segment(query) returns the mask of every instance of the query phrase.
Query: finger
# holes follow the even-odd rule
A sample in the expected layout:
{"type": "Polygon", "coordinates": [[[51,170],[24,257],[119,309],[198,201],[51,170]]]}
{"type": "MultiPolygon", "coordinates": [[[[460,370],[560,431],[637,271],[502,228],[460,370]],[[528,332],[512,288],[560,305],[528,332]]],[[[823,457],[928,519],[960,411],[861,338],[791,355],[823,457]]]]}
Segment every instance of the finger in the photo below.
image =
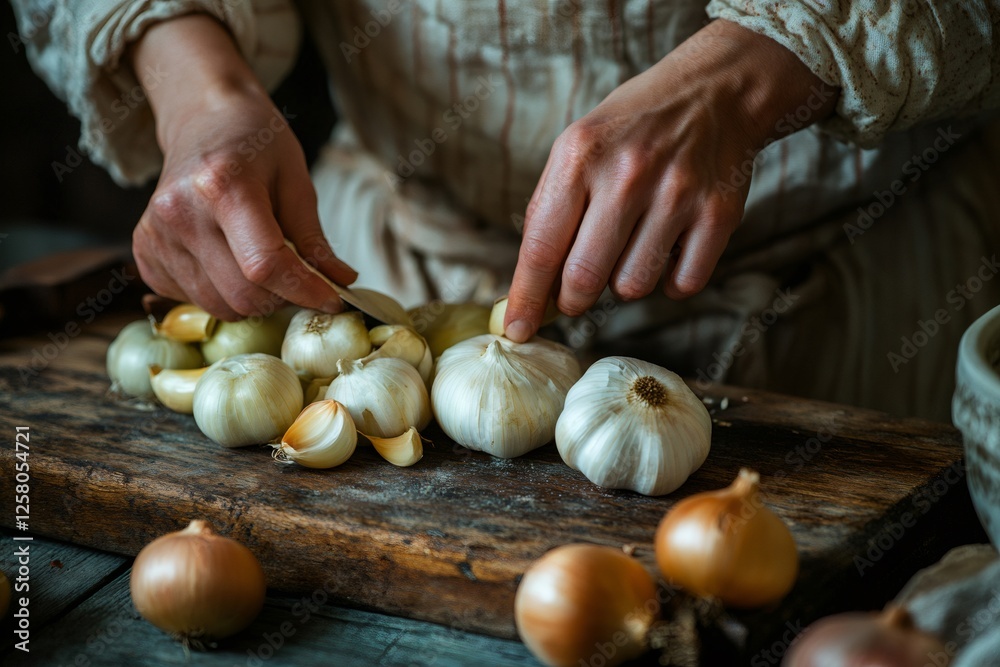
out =
{"type": "Polygon", "coordinates": [[[315,190],[306,170],[302,168],[302,172],[279,180],[276,198],[276,217],[285,234],[295,245],[302,257],[318,268],[323,273],[339,285],[349,285],[357,279],[358,273],[342,260],[336,257],[321,227],[317,210],[317,202],[315,190]]]}
{"type": "Polygon", "coordinates": [[[248,281],[297,305],[328,312],[341,312],[343,305],[335,291],[305,265],[285,244],[283,233],[271,212],[270,199],[264,190],[234,189],[215,206],[216,218],[224,234],[230,250],[244,276],[248,281]]]}
{"type": "Polygon", "coordinates": [[[667,265],[677,239],[687,224],[687,212],[674,206],[674,201],[668,191],[656,197],[651,205],[638,222],[611,276],[610,286],[616,297],[626,301],[636,300],[646,296],[655,290],[667,265]]]}
{"type": "Polygon", "coordinates": [[[245,278],[230,249],[222,232],[215,228],[215,233],[207,236],[198,243],[195,257],[201,271],[211,283],[215,290],[224,300],[231,310],[244,318],[253,315],[267,316],[285,304],[284,299],[278,295],[251,283],[245,278]]]}
{"type": "Polygon", "coordinates": [[[553,172],[546,177],[543,189],[525,221],[525,226],[509,297],[505,321],[506,335],[516,342],[524,342],[533,336],[540,325],[554,283],[561,273],[564,262],[583,215],[586,202],[586,191],[582,178],[570,173],[557,174],[553,172]]]}
{"type": "Polygon", "coordinates": [[[646,199],[639,193],[618,192],[618,196],[597,192],[589,203],[578,233],[563,268],[557,302],[560,311],[571,316],[580,315],[595,304],[607,285],[610,277],[631,236],[641,212],[637,203],[646,199]]]}
{"type": "Polygon", "coordinates": [[[733,227],[724,220],[703,219],[685,231],[679,240],[681,250],[675,266],[668,276],[664,286],[664,292],[668,297],[678,300],[690,297],[701,291],[707,284],[728,243],[733,227]]]}
{"type": "Polygon", "coordinates": [[[165,253],[160,249],[162,246],[150,222],[149,214],[144,214],[134,229],[132,239],[133,255],[142,280],[145,284],[158,295],[171,299],[184,302],[190,302],[184,291],[173,279],[165,268],[161,260],[165,253]]]}
{"type": "Polygon", "coordinates": [[[230,321],[235,321],[241,319],[241,314],[234,310],[222,296],[205,273],[197,258],[187,252],[177,252],[172,255],[170,265],[173,270],[173,275],[175,280],[188,297],[188,301],[197,305],[219,319],[230,321]]]}

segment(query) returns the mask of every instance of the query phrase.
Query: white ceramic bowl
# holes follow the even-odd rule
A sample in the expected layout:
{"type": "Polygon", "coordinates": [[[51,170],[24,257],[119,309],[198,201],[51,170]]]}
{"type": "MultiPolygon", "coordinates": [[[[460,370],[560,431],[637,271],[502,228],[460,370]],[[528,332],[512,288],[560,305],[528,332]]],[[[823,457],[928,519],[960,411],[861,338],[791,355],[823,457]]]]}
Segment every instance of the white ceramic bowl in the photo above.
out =
{"type": "Polygon", "coordinates": [[[1000,305],[981,316],[965,333],[960,343],[956,375],[956,386],[952,406],[953,422],[963,435],[968,483],[972,499],[980,519],[995,546],[1000,544],[1000,305]]]}

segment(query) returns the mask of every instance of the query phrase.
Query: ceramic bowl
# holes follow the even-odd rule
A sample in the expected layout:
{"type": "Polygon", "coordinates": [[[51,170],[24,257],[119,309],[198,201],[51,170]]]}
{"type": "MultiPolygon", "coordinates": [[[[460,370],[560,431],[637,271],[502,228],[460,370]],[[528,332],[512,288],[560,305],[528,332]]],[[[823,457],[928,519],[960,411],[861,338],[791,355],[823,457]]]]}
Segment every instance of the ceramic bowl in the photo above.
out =
{"type": "Polygon", "coordinates": [[[964,334],[960,344],[956,375],[956,388],[952,405],[952,415],[955,426],[962,432],[965,451],[967,478],[972,499],[980,519],[995,546],[1000,545],[1000,305],[981,316],[964,334]]]}

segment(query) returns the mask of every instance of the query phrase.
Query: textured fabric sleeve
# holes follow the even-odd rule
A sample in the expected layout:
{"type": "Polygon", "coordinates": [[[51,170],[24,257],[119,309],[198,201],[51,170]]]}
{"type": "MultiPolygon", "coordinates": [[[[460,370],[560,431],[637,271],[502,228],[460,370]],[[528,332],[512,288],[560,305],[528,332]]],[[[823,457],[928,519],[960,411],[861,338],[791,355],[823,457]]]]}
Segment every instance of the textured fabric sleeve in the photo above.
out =
{"type": "Polygon", "coordinates": [[[885,134],[939,118],[964,116],[1000,106],[1000,39],[995,35],[1000,19],[1000,0],[891,0],[832,2],[788,2],[784,0],[712,0],[706,8],[710,17],[728,20],[775,40],[796,54],[820,79],[843,90],[835,114],[820,125],[820,129],[868,148],[878,144],[885,134]]]}
{"type": "Polygon", "coordinates": [[[150,87],[177,73],[169,72],[169,62],[150,71],[134,73],[120,62],[126,47],[151,24],[185,14],[204,11],[227,25],[240,49],[264,85],[273,89],[293,64],[300,37],[300,25],[290,0],[11,0],[17,17],[19,37],[35,70],[81,122],[80,149],[96,163],[106,168],[118,184],[138,184],[154,176],[162,165],[162,156],[156,142],[153,117],[140,83],[150,87]]]}

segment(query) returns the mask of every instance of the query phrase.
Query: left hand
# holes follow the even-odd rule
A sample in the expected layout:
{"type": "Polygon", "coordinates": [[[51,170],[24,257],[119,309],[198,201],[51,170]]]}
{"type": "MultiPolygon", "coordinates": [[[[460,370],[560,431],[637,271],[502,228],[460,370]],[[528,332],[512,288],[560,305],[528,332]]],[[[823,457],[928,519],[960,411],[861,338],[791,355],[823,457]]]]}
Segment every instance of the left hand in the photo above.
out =
{"type": "Polygon", "coordinates": [[[750,179],[734,185],[732,181],[767,143],[829,115],[837,96],[792,53],[773,41],[725,20],[710,23],[647,71],[622,84],[591,112],[568,127],[557,139],[527,209],[523,237],[505,319],[507,336],[521,343],[536,333],[547,303],[556,287],[558,310],[570,316],[582,315],[609,285],[616,296],[629,301],[651,294],[666,272],[664,292],[675,300],[698,293],[707,283],[735,228],[740,224],[750,179]],[[788,114],[809,103],[809,121],[782,122],[788,114]]]}

